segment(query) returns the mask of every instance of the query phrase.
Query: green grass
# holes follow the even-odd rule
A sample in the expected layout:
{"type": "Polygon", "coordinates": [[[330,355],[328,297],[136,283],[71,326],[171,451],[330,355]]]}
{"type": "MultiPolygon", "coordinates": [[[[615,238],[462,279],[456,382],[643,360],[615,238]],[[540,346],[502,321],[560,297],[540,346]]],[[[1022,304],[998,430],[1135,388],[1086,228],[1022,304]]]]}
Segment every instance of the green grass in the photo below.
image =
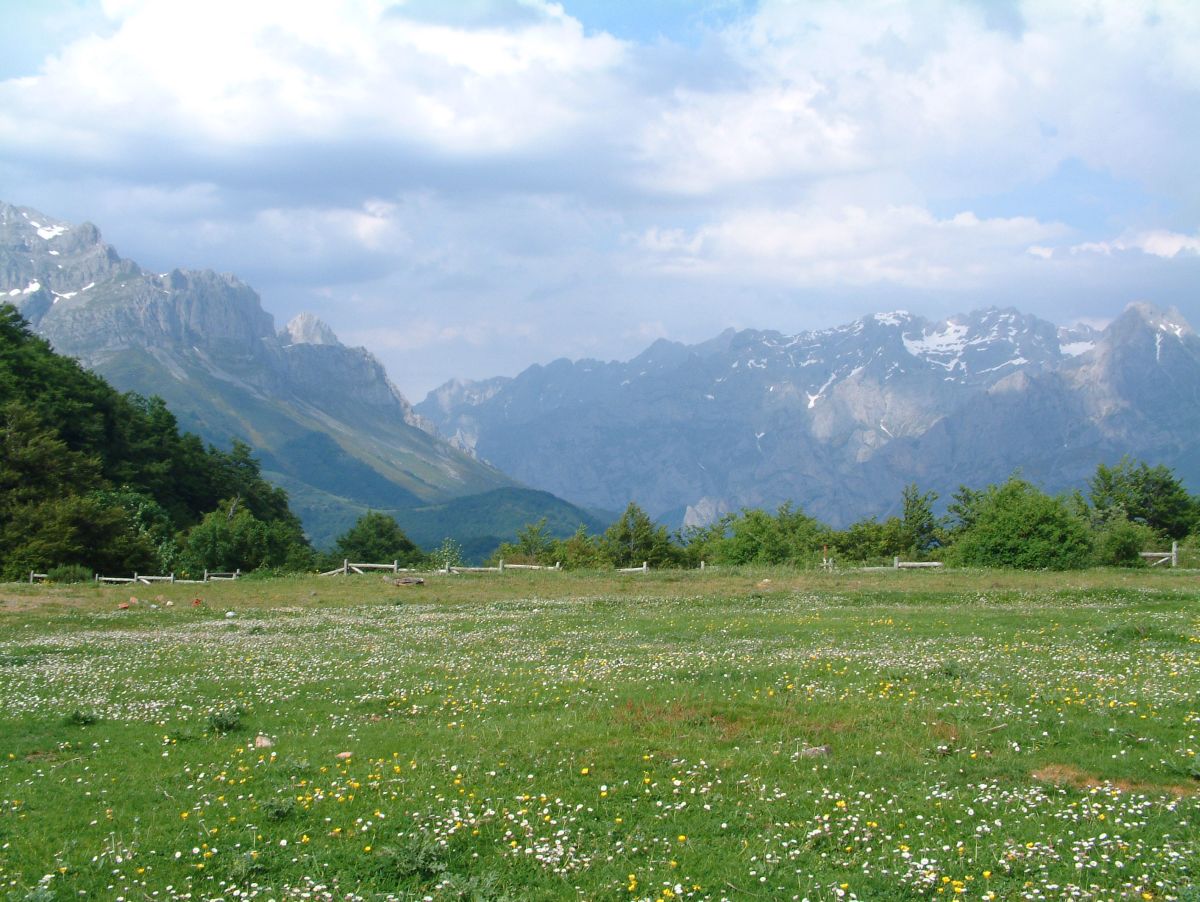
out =
{"type": "Polygon", "coordinates": [[[549,573],[430,577],[422,587],[396,587],[380,577],[276,580],[147,589],[129,610],[116,609],[131,591],[89,586],[0,586],[0,898],[243,899],[847,899],[982,898],[1195,899],[1200,853],[1200,598],[1194,573],[1101,571],[1070,574],[768,572],[712,571],[628,575],[549,573]]]}

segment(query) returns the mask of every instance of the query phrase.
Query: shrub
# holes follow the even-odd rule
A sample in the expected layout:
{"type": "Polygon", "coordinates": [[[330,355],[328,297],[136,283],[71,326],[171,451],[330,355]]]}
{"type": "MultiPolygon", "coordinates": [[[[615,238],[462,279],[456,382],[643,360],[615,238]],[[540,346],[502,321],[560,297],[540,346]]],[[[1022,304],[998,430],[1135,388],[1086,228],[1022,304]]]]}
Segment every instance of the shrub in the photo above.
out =
{"type": "Polygon", "coordinates": [[[600,549],[612,565],[619,567],[635,567],[646,561],[655,568],[676,565],[677,554],[665,527],[654,523],[648,515],[637,505],[631,502],[618,520],[609,527],[600,539],[600,549]]]}
{"type": "Polygon", "coordinates": [[[81,565],[69,564],[55,567],[47,570],[47,579],[53,583],[74,584],[92,581],[94,575],[90,568],[81,565]]]}
{"type": "Polygon", "coordinates": [[[1092,560],[1092,542],[1086,523],[1072,511],[1064,500],[1046,495],[1030,483],[1015,477],[1000,486],[991,486],[975,502],[971,525],[963,530],[952,549],[951,558],[954,562],[969,566],[1062,570],[1084,567],[1092,560]]]}
{"type": "Polygon", "coordinates": [[[101,718],[99,714],[91,711],[87,711],[77,708],[67,715],[65,719],[67,724],[77,726],[89,726],[98,723],[101,718]]]}
{"type": "Polygon", "coordinates": [[[1104,566],[1144,566],[1145,562],[1140,556],[1140,552],[1148,548],[1155,542],[1156,534],[1147,526],[1130,521],[1117,519],[1106,523],[1094,532],[1094,560],[1096,564],[1104,566]]]}
{"type": "Polygon", "coordinates": [[[385,563],[395,560],[406,567],[422,560],[424,556],[420,549],[408,538],[394,518],[380,512],[368,512],[360,517],[348,531],[337,538],[333,553],[338,564],[344,559],[356,562],[385,563]]]}

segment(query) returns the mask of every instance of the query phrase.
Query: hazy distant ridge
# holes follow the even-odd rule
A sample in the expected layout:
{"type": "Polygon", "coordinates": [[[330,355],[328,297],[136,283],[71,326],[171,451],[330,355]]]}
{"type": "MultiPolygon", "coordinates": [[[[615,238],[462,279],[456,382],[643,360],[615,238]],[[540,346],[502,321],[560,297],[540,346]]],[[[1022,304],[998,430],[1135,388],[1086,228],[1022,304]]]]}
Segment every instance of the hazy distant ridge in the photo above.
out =
{"type": "Polygon", "coordinates": [[[1193,485],[1200,483],[1200,454],[1193,440],[1200,425],[1200,341],[1178,313],[1137,304],[1101,332],[1086,326],[1063,328],[1012,309],[989,308],[935,322],[904,312],[878,313],[837,328],[791,335],[756,330],[730,331],[696,346],[659,340],[630,362],[561,361],[529,368],[513,379],[448,383],[414,408],[478,454],[517,478],[583,505],[612,509],[633,498],[664,519],[700,523],[741,506],[771,506],[790,499],[831,524],[891,511],[904,485],[914,480],[947,496],[961,483],[978,486],[1007,477],[1015,468],[1052,489],[1077,486],[1103,461],[1130,453],[1175,467],[1193,485]]]}

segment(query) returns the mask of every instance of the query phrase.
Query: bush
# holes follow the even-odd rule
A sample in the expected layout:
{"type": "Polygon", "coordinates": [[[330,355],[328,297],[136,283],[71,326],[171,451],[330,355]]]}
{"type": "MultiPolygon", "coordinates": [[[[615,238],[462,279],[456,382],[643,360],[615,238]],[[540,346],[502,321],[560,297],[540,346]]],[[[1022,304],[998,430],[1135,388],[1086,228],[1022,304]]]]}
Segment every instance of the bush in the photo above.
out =
{"type": "Polygon", "coordinates": [[[1015,477],[1000,486],[990,486],[976,502],[971,525],[963,530],[952,549],[950,557],[953,562],[969,566],[1061,570],[1085,567],[1092,559],[1092,543],[1086,522],[1072,511],[1064,500],[1046,495],[1028,482],[1015,477]]]}
{"type": "Polygon", "coordinates": [[[1144,559],[1139,554],[1154,544],[1157,537],[1154,531],[1145,525],[1126,520],[1115,520],[1106,523],[1094,532],[1094,560],[1097,565],[1128,567],[1145,565],[1144,559]]]}
{"type": "Polygon", "coordinates": [[[92,581],[94,574],[87,566],[73,565],[63,565],[52,568],[47,571],[47,579],[53,583],[72,584],[92,581]]]}
{"type": "Polygon", "coordinates": [[[393,517],[377,512],[368,512],[360,517],[348,531],[337,538],[333,552],[337,564],[346,559],[353,562],[382,563],[397,561],[403,566],[409,566],[422,560],[425,555],[406,535],[393,517]]]}
{"type": "Polygon", "coordinates": [[[631,502],[618,520],[609,527],[600,539],[599,546],[602,553],[614,567],[636,567],[645,562],[656,568],[677,565],[679,556],[664,526],[655,524],[639,506],[631,502]]]}

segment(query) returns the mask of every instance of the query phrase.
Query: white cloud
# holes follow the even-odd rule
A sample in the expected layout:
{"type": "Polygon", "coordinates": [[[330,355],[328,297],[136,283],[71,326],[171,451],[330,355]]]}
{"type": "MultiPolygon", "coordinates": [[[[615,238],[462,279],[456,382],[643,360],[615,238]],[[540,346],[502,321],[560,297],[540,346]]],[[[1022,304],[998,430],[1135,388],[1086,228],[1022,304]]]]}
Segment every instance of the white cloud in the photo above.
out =
{"type": "Polygon", "coordinates": [[[168,3],[125,0],[105,5],[120,27],[111,38],[76,41],[46,63],[40,75],[0,83],[0,126],[16,145],[60,155],[109,160],[137,151],[136,141],[176,140],[187,154],[224,153],[292,142],[334,145],[379,140],[469,156],[513,151],[578,126],[590,99],[603,92],[604,74],[622,60],[624,45],[607,35],[587,36],[578,22],[547,5],[536,20],[515,26],[465,30],[385,14],[390,4],[375,0],[328,3],[281,0],[182,0],[168,3]]]}
{"type": "Polygon", "coordinates": [[[847,173],[895,172],[916,186],[924,197],[1000,191],[1048,177],[1063,160],[1078,159],[1096,169],[1157,186],[1167,185],[1200,150],[1200,67],[1194,49],[1200,42],[1200,3],[1130,4],[1121,0],[1097,0],[1088,4],[1028,3],[1021,7],[1026,27],[1018,34],[988,27],[986,6],[940,0],[918,3],[874,2],[850,4],[818,0],[802,3],[765,0],[757,12],[724,34],[728,52],[743,74],[716,92],[679,91],[660,101],[657,116],[642,132],[639,145],[643,182],[683,193],[700,193],[747,184],[764,184],[785,192],[816,178],[847,173]]]}
{"type": "Polygon", "coordinates": [[[53,215],[95,220],[126,255],[155,267],[206,266],[237,272],[257,287],[281,320],[315,301],[330,324],[407,364],[422,359],[422,381],[566,354],[611,355],[658,336],[702,338],[739,316],[747,324],[796,328],[879,309],[1007,302],[1080,307],[1164,284],[1162,303],[1188,304],[1182,289],[1199,253],[1200,182],[1192,176],[1200,143],[1200,4],[1182,0],[1026,2],[998,29],[990,2],[765,0],[696,47],[620,40],[576,21],[571,0],[340,0],[102,0],[112,28],[64,45],[34,76],[0,81],[0,193],[53,215]],[[529,333],[505,333],[505,322],[540,324],[529,333]]]}
{"type": "Polygon", "coordinates": [[[1160,258],[1171,259],[1181,256],[1200,254],[1200,234],[1190,235],[1159,229],[1131,233],[1110,241],[1080,243],[1071,247],[1071,252],[1075,254],[1097,253],[1107,256],[1115,252],[1138,251],[1144,254],[1160,258]]]}
{"type": "Polygon", "coordinates": [[[488,320],[450,324],[423,316],[406,323],[404,327],[362,328],[347,330],[342,340],[345,344],[364,345],[388,351],[405,351],[434,349],[450,345],[462,345],[472,348],[480,348],[498,339],[523,340],[536,336],[539,329],[535,323],[488,320]]]}
{"type": "Polygon", "coordinates": [[[650,229],[639,242],[652,265],[678,272],[700,275],[751,271],[761,278],[798,282],[863,285],[882,282],[914,286],[942,285],[959,288],[974,284],[1028,248],[1030,242],[1062,234],[1064,227],[1021,217],[981,219],[969,211],[941,220],[922,208],[911,206],[872,209],[850,206],[837,209],[813,208],[789,211],[765,209],[737,212],[693,231],[650,229]]]}

